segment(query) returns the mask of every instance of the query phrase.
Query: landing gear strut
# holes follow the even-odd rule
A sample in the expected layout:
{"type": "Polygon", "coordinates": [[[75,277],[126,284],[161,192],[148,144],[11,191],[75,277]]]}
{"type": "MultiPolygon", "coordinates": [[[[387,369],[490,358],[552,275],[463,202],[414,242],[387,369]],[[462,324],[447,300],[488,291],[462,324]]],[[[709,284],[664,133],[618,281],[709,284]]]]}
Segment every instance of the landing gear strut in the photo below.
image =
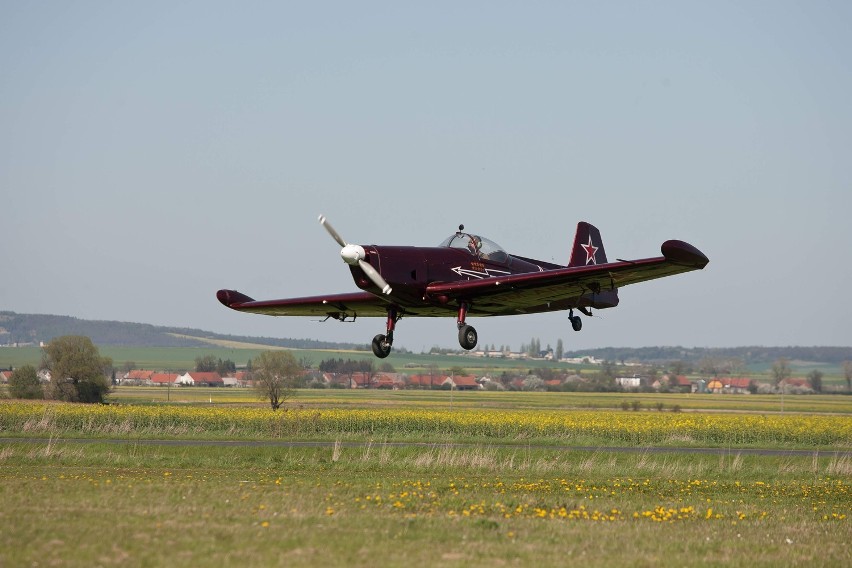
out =
{"type": "Polygon", "coordinates": [[[396,322],[400,319],[394,307],[388,309],[387,323],[386,327],[387,329],[386,334],[378,334],[373,338],[371,347],[374,354],[379,358],[386,358],[390,353],[392,349],[393,337],[396,322]]]}
{"type": "Polygon", "coordinates": [[[571,323],[573,330],[579,332],[582,328],[582,321],[580,317],[573,315],[573,308],[569,312],[569,320],[571,323]]]}
{"type": "Polygon", "coordinates": [[[465,321],[469,305],[466,303],[462,302],[459,307],[457,325],[459,332],[458,336],[460,345],[464,350],[471,350],[476,347],[478,339],[478,335],[474,327],[466,324],[465,321]]]}

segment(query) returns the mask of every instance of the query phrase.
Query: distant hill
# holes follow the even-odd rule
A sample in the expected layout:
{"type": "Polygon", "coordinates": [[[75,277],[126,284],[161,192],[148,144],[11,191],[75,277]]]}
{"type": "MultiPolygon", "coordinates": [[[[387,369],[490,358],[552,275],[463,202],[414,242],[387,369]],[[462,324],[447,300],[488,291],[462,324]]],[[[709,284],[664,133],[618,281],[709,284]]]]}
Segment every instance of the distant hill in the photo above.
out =
{"type": "MultiPolygon", "coordinates": [[[[211,340],[302,349],[369,350],[365,344],[339,343],[307,339],[277,338],[223,335],[197,329],[156,326],[148,324],[80,319],[67,316],[32,314],[19,314],[9,311],[0,311],[0,345],[48,342],[53,338],[64,335],[86,335],[97,345],[139,347],[208,347],[211,340]]],[[[748,365],[771,364],[782,357],[793,361],[827,363],[837,365],[845,361],[852,361],[852,347],[770,347],[751,346],[730,348],[648,347],[640,348],[616,347],[566,352],[565,357],[593,356],[598,359],[619,362],[663,363],[674,361],[697,363],[705,359],[737,359],[748,365]]]]}
{"type": "Polygon", "coordinates": [[[86,320],[67,316],[32,314],[19,314],[9,311],[0,311],[0,345],[48,342],[55,337],[66,335],[82,335],[90,337],[96,345],[107,346],[152,347],[207,347],[210,343],[191,337],[301,349],[316,349],[365,350],[367,346],[359,344],[326,342],[308,339],[273,338],[223,335],[197,329],[157,326],[147,324],[110,321],[86,320]]]}
{"type": "Polygon", "coordinates": [[[852,361],[852,347],[802,347],[796,346],[776,347],[748,346],[746,347],[717,348],[655,347],[633,348],[605,348],[565,353],[564,357],[575,357],[592,356],[598,359],[619,362],[639,361],[645,363],[662,363],[674,361],[682,361],[686,363],[696,363],[706,359],[738,359],[749,365],[771,364],[782,358],[794,361],[840,364],[845,361],[852,361]]]}

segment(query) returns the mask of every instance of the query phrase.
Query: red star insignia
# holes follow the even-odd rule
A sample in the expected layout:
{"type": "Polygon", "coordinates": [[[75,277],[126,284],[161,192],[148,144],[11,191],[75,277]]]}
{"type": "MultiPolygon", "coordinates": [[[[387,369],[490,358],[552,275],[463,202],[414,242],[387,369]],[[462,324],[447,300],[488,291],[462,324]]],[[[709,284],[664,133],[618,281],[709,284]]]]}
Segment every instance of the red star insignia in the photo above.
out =
{"type": "Polygon", "coordinates": [[[586,264],[596,264],[596,260],[595,256],[598,248],[593,245],[591,236],[590,234],[588,243],[580,246],[585,250],[587,257],[586,264]]]}

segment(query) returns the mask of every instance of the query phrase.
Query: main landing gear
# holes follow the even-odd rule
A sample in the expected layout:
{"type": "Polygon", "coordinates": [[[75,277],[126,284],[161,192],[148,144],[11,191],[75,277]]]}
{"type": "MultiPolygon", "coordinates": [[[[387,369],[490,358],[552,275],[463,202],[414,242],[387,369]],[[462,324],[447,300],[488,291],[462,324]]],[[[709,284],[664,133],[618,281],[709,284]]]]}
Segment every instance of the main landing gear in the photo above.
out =
{"type": "MultiPolygon", "coordinates": [[[[579,332],[582,328],[582,319],[578,316],[574,316],[573,309],[569,309],[569,320],[571,323],[573,330],[579,332]]],[[[583,307],[577,308],[587,316],[592,317],[592,311],[583,307]]]]}
{"type": "Polygon", "coordinates": [[[573,330],[579,332],[582,328],[582,321],[580,317],[573,314],[573,308],[569,312],[569,320],[571,323],[573,330]]]}
{"type": "MultiPolygon", "coordinates": [[[[371,344],[372,350],[375,356],[382,359],[388,357],[391,352],[395,327],[396,323],[401,317],[395,308],[390,308],[388,311],[386,327],[386,333],[376,335],[373,339],[371,344]]],[[[459,343],[461,347],[467,350],[471,350],[476,347],[478,340],[478,334],[474,327],[466,324],[465,321],[469,305],[463,302],[459,307],[457,322],[459,343]]]]}
{"type": "Polygon", "coordinates": [[[466,350],[471,350],[476,347],[478,339],[478,335],[475,328],[465,323],[465,319],[469,308],[468,304],[464,302],[460,304],[458,313],[457,326],[459,331],[458,335],[460,346],[466,350]]]}

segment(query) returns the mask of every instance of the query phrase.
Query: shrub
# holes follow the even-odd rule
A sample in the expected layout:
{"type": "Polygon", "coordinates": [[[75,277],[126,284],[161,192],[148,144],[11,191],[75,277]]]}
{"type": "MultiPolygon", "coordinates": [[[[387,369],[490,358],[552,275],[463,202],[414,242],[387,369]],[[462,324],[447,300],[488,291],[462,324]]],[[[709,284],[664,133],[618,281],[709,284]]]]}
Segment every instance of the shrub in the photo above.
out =
{"type": "Polygon", "coordinates": [[[43,388],[40,382],[35,368],[29,365],[26,365],[14,371],[9,381],[9,388],[12,398],[31,399],[40,399],[44,398],[43,388]]]}

